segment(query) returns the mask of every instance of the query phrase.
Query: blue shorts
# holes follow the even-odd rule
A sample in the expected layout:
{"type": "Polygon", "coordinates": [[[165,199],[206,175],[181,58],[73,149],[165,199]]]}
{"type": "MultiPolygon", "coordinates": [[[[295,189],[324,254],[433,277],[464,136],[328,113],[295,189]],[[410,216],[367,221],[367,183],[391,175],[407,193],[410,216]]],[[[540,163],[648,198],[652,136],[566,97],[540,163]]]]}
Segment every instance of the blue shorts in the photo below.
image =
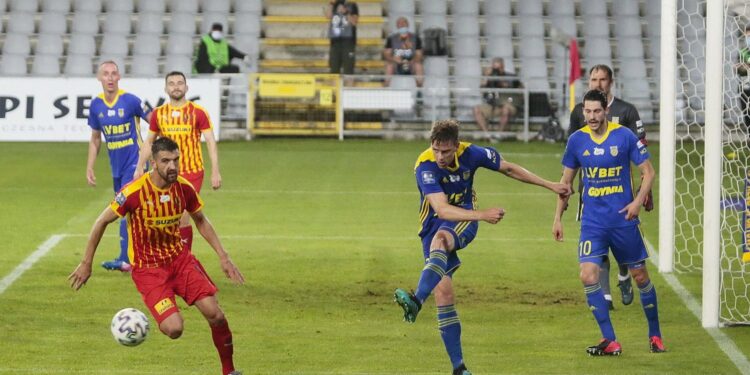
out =
{"type": "Polygon", "coordinates": [[[624,264],[630,266],[634,266],[648,258],[648,254],[638,225],[613,228],[602,228],[587,226],[581,226],[580,240],[578,246],[578,253],[579,263],[588,262],[592,262],[601,265],[604,256],[608,254],[610,248],[613,255],[619,264],[624,264]]]}
{"type": "Polygon", "coordinates": [[[119,192],[125,185],[132,181],[133,177],[136,167],[136,165],[130,165],[122,171],[121,175],[117,177],[113,176],[113,187],[115,194],[119,192]]]}
{"type": "Polygon", "coordinates": [[[466,247],[476,236],[478,229],[478,222],[474,221],[453,222],[442,220],[437,218],[433,218],[433,222],[428,232],[422,237],[423,253],[426,263],[429,257],[431,243],[438,230],[446,230],[453,236],[455,247],[454,251],[448,253],[447,271],[446,274],[451,277],[461,264],[457,251],[466,247]]]}

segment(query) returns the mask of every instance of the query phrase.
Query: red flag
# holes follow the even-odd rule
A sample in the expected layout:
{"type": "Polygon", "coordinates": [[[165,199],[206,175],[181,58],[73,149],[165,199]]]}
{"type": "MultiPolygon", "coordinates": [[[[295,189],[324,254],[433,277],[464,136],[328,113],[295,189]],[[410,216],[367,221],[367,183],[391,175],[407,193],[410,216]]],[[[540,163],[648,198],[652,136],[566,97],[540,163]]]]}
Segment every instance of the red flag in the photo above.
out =
{"type": "Polygon", "coordinates": [[[569,76],[569,110],[571,111],[574,109],[576,101],[575,92],[575,81],[581,78],[581,67],[577,41],[575,38],[571,38],[569,48],[570,64],[571,68],[569,76]]]}

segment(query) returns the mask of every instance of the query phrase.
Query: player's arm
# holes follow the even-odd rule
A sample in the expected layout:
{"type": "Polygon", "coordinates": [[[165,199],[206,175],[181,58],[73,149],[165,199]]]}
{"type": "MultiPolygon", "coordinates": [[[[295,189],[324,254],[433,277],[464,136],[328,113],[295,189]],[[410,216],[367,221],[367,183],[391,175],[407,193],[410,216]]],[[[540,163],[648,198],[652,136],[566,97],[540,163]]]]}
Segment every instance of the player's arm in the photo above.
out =
{"type": "Polygon", "coordinates": [[[211,180],[212,188],[215,190],[220,188],[222,183],[222,179],[220,173],[219,167],[218,150],[217,143],[215,139],[214,134],[210,128],[202,131],[203,135],[206,141],[208,151],[211,162],[211,180]]]}
{"type": "Polygon", "coordinates": [[[503,218],[505,211],[501,208],[491,208],[483,210],[469,210],[449,204],[446,194],[439,192],[437,193],[425,194],[425,198],[436,213],[440,219],[457,222],[460,221],[485,221],[494,225],[503,218]]]}
{"type": "Polygon", "coordinates": [[[201,209],[195,212],[190,214],[199,232],[214,250],[220,259],[221,267],[226,276],[234,282],[240,284],[244,283],[244,277],[237,267],[230,259],[228,254],[223,247],[214,228],[208,219],[203,213],[201,209]]]}
{"type": "Polygon", "coordinates": [[[139,156],[133,178],[134,180],[138,178],[144,174],[144,167],[146,162],[151,156],[151,147],[154,141],[156,140],[158,133],[150,131],[142,144],[139,151],[139,156]]]}
{"type": "Polygon", "coordinates": [[[527,170],[519,165],[503,160],[500,164],[498,171],[503,174],[514,179],[522,182],[539,186],[546,188],[558,194],[569,196],[571,193],[570,185],[548,181],[527,170]]]}
{"type": "Polygon", "coordinates": [[[119,217],[110,207],[106,207],[96,220],[90,234],[87,244],[83,259],[73,272],[69,276],[70,286],[75,290],[80,289],[87,281],[90,278],[92,270],[92,264],[95,253],[107,226],[119,218],[119,217]]]}
{"type": "MultiPolygon", "coordinates": [[[[553,238],[558,241],[563,241],[563,233],[562,216],[568,204],[569,195],[558,195],[553,224],[553,238]]],[[[560,183],[570,187],[572,192],[572,184],[576,174],[577,174],[577,169],[575,169],[564,167],[560,183]]]]}
{"type": "Polygon", "coordinates": [[[651,190],[655,177],[655,171],[650,161],[647,159],[637,166],[641,174],[642,182],[639,190],[633,201],[618,212],[622,213],[626,213],[625,218],[627,220],[631,220],[638,216],[641,207],[647,198],[648,194],[651,190]]]}
{"type": "Polygon", "coordinates": [[[86,175],[87,181],[90,186],[96,186],[96,179],[94,169],[95,162],[99,152],[101,144],[101,131],[97,130],[92,130],[88,150],[88,154],[86,171],[86,175]]]}

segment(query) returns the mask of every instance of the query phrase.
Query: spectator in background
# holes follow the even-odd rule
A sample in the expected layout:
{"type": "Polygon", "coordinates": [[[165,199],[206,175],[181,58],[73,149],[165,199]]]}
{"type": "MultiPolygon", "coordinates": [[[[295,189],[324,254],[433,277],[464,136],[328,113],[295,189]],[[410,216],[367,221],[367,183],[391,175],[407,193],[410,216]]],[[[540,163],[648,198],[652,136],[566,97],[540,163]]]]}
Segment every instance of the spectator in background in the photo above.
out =
{"type": "Polygon", "coordinates": [[[325,7],[325,12],[326,16],[330,21],[328,33],[330,40],[329,62],[330,72],[334,74],[354,74],[356,38],[356,26],[358,22],[359,13],[357,4],[343,0],[330,0],[330,7],[325,7]]]}
{"type": "MultiPolygon", "coordinates": [[[[483,96],[484,103],[474,107],[474,114],[475,120],[487,137],[491,139],[488,132],[488,122],[497,115],[499,123],[499,131],[504,131],[509,121],[517,112],[516,106],[513,102],[513,97],[506,94],[495,92],[486,92],[483,96]]],[[[486,78],[483,80],[482,87],[491,89],[504,88],[520,88],[522,86],[519,80],[514,78],[516,76],[506,72],[504,66],[504,59],[497,57],[492,59],[492,65],[484,71],[483,76],[488,77],[499,77],[497,78],[486,78]]]]}
{"type": "Polygon", "coordinates": [[[233,58],[248,60],[248,56],[230,45],[224,38],[222,23],[214,23],[210,32],[202,36],[196,56],[194,70],[195,73],[239,73],[239,67],[230,63],[233,58]]]}
{"type": "Polygon", "coordinates": [[[417,75],[416,81],[417,86],[421,87],[423,80],[423,68],[422,61],[423,57],[422,48],[422,42],[418,35],[410,32],[408,20],[404,17],[399,17],[396,23],[397,32],[390,35],[386,41],[384,52],[384,57],[386,61],[386,75],[391,76],[395,74],[402,75],[417,75]]]}

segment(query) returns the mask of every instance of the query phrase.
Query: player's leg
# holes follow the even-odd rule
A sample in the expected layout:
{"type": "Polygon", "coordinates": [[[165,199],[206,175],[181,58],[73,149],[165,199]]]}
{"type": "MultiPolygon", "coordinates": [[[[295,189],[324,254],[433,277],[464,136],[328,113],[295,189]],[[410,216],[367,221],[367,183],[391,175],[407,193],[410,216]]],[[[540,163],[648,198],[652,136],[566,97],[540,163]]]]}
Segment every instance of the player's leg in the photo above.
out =
{"type": "Polygon", "coordinates": [[[435,289],[434,293],[437,311],[438,328],[453,368],[453,374],[464,375],[469,373],[464,363],[461,344],[461,326],[455,306],[455,299],[452,284],[452,276],[445,275],[435,289]]]}
{"type": "Polygon", "coordinates": [[[602,288],[602,291],[607,302],[609,310],[614,310],[614,306],[612,300],[611,292],[610,287],[610,269],[611,265],[609,257],[605,256],[602,261],[602,263],[599,272],[599,281],[602,288]]]}
{"type": "Polygon", "coordinates": [[[179,311],[171,314],[166,318],[163,321],[159,322],[159,328],[161,332],[167,336],[172,339],[176,339],[182,336],[184,326],[183,319],[179,311]]]}
{"type": "Polygon", "coordinates": [[[628,266],[620,263],[618,266],[619,270],[618,277],[618,287],[621,291],[622,301],[623,305],[628,305],[632,303],[634,296],[631,278],[628,270],[628,266]]]}
{"type": "Polygon", "coordinates": [[[234,371],[233,356],[233,337],[226,318],[223,312],[219,306],[215,296],[207,296],[196,301],[195,305],[201,312],[207,321],[211,330],[213,342],[219,355],[222,366],[222,374],[229,374],[234,371]]]}
{"type": "Polygon", "coordinates": [[[485,103],[481,103],[483,104],[478,105],[473,108],[474,116],[475,120],[482,131],[483,131],[485,136],[489,139],[490,137],[488,131],[487,117],[491,112],[491,106],[485,103]]]}
{"type": "Polygon", "coordinates": [[[175,294],[171,284],[171,272],[167,265],[162,267],[148,268],[140,268],[134,269],[131,276],[135,285],[141,296],[144,303],[157,323],[161,332],[172,339],[176,339],[180,337],[183,331],[183,320],[175,301],[175,294]]]}
{"type": "MultiPolygon", "coordinates": [[[[119,256],[113,260],[102,262],[102,267],[108,270],[118,270],[124,272],[130,272],[132,268],[128,256],[128,243],[127,220],[123,218],[119,220],[119,243],[120,249],[119,256]]],[[[131,181],[135,169],[133,165],[133,169],[126,169],[123,176],[113,177],[113,188],[116,195],[124,185],[131,181]]]]}

